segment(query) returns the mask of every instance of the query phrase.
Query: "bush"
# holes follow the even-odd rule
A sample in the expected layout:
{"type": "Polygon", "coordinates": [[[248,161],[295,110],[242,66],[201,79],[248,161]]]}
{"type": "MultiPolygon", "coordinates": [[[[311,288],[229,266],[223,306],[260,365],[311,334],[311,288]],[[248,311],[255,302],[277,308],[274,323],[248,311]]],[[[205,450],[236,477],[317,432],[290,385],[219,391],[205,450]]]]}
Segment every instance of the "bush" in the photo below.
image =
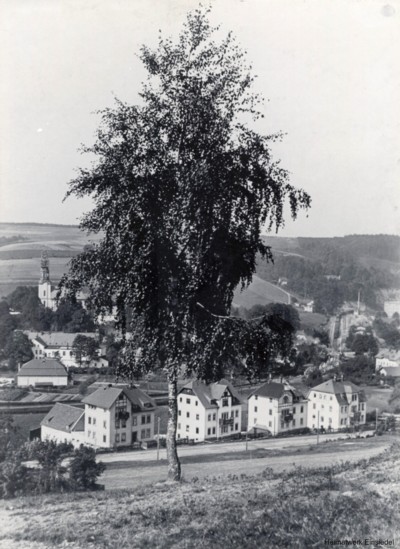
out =
{"type": "Polygon", "coordinates": [[[69,465],[69,477],[72,489],[77,490],[88,490],[96,488],[96,484],[97,478],[105,471],[105,466],[103,462],[96,463],[96,454],[94,449],[82,445],[79,449],[75,450],[74,455],[69,465]]]}

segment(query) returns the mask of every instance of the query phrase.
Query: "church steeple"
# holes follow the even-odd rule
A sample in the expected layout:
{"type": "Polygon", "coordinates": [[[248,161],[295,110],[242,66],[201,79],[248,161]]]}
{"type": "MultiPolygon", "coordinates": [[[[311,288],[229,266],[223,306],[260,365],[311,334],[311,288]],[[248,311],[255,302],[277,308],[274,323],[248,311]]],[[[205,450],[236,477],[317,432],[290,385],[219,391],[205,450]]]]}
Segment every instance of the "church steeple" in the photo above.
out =
{"type": "Polygon", "coordinates": [[[41,275],[40,282],[38,283],[42,284],[46,282],[50,282],[49,266],[49,262],[48,255],[46,251],[43,251],[41,255],[41,275]]]}

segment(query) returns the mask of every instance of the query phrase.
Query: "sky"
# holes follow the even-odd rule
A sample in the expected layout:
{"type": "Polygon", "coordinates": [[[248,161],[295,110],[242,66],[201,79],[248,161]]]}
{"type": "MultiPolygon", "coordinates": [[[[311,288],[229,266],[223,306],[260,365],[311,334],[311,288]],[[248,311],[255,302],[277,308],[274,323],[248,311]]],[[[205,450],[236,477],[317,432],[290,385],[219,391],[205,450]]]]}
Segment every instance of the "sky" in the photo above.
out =
{"type": "MultiPolygon", "coordinates": [[[[301,213],[295,223],[289,220],[278,234],[284,236],[341,236],[345,234],[400,234],[400,0],[213,0],[211,21],[220,25],[222,34],[232,31],[247,54],[257,76],[255,90],[265,96],[264,118],[256,129],[267,134],[281,131],[286,134],[282,142],[273,146],[273,154],[291,174],[291,183],[306,190],[313,197],[309,214],[301,213]]],[[[138,95],[145,73],[137,54],[142,44],[156,45],[159,28],[166,35],[176,36],[189,9],[198,7],[198,1],[188,0],[0,0],[0,222],[35,222],[75,224],[91,206],[90,199],[63,198],[77,168],[88,163],[78,150],[81,144],[92,144],[99,119],[95,111],[113,105],[114,97],[133,104],[138,102],[138,95]]]]}

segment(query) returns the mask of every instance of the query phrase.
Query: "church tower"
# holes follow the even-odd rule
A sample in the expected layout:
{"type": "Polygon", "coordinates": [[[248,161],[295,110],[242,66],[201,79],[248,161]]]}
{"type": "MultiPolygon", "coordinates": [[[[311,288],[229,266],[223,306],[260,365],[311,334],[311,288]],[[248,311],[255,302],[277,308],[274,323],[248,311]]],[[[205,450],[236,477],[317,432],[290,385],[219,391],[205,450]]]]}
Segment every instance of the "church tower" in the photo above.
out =
{"type": "Polygon", "coordinates": [[[39,282],[38,291],[38,296],[42,304],[46,307],[53,309],[53,302],[51,294],[52,292],[49,269],[49,261],[48,256],[46,251],[43,251],[41,257],[41,277],[39,282]]]}

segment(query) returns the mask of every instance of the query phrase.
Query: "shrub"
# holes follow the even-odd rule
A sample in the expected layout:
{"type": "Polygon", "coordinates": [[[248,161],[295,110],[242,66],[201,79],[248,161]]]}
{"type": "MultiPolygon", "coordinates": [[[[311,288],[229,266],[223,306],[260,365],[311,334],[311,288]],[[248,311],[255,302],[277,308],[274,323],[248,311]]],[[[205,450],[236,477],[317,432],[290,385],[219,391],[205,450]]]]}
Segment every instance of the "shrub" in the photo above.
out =
{"type": "Polygon", "coordinates": [[[97,479],[105,470],[105,466],[103,462],[96,463],[96,454],[94,449],[82,445],[79,449],[75,450],[74,455],[69,465],[69,475],[71,487],[76,490],[87,490],[95,488],[97,479]]]}

